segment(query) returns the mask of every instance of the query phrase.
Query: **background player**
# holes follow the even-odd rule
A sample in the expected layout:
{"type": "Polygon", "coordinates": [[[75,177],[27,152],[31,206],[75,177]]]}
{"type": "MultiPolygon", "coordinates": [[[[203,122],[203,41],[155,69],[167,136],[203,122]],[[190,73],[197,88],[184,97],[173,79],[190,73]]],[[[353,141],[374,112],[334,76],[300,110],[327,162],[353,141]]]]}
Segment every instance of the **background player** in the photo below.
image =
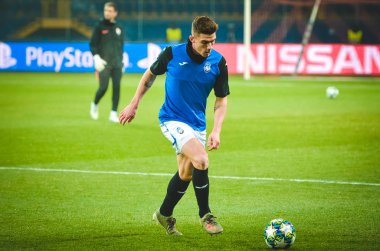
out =
{"type": "Polygon", "coordinates": [[[92,104],[91,102],[90,114],[93,119],[97,120],[99,116],[98,111],[98,104],[106,92],[108,87],[109,79],[111,76],[113,85],[112,104],[112,109],[110,113],[109,120],[112,122],[119,122],[117,112],[120,94],[120,83],[123,71],[123,61],[124,33],[122,27],[116,23],[116,18],[118,13],[115,3],[111,2],[107,2],[104,6],[104,19],[98,23],[93,32],[90,43],[90,49],[93,55],[95,67],[99,77],[99,86],[92,104]]]}

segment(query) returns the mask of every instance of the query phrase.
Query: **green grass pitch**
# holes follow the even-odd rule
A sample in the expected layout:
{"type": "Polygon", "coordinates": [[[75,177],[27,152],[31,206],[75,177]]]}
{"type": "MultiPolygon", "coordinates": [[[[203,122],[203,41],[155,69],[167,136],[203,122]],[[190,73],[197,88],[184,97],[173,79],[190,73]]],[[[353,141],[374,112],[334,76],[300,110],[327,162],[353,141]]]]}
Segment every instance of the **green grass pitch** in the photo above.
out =
{"type": "MultiPolygon", "coordinates": [[[[144,98],[133,123],[124,127],[107,121],[111,104],[111,86],[100,104],[100,121],[92,121],[89,116],[89,106],[97,86],[93,74],[0,73],[0,114],[1,118],[0,171],[0,250],[268,250],[262,236],[265,226],[272,219],[281,217],[292,222],[297,230],[297,238],[290,250],[380,250],[380,78],[276,77],[255,77],[246,82],[239,76],[230,76],[229,106],[221,137],[221,149],[210,152],[210,205],[225,230],[221,236],[210,236],[203,232],[198,221],[196,200],[191,186],[174,211],[178,229],[185,235],[179,238],[168,237],[162,229],[151,221],[152,214],[162,202],[170,176],[139,175],[134,173],[174,174],[176,170],[175,152],[159,130],[157,114],[164,97],[164,77],[159,77],[144,98]],[[337,86],[341,92],[338,98],[333,100],[325,98],[325,88],[331,85],[337,86]]],[[[123,76],[120,110],[127,104],[134,93],[141,74],[127,74],[123,76]]],[[[214,96],[211,92],[207,113],[209,131],[212,125],[214,96]]]]}

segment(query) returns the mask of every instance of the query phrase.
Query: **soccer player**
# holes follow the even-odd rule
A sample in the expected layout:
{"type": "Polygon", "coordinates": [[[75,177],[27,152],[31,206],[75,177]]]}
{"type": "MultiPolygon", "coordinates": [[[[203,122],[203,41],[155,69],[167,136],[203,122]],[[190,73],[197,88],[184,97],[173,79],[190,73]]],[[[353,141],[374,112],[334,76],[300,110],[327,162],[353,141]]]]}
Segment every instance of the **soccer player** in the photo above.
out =
{"type": "Polygon", "coordinates": [[[151,66],[143,75],[138,86],[135,94],[130,103],[120,114],[119,118],[121,124],[129,123],[135,118],[137,109],[142,98],[152,85],[157,75],[163,75],[166,71],[165,96],[165,101],[159,113],[160,126],[163,134],[172,144],[177,153],[178,171],[169,182],[166,195],[161,206],[153,215],[153,219],[163,226],[169,235],[183,235],[176,228],[176,221],[173,215],[174,208],[186,191],[192,179],[199,210],[200,222],[206,232],[213,234],[221,233],[223,229],[212,213],[209,206],[209,185],[208,170],[209,164],[208,155],[205,149],[206,139],[206,121],[205,114],[207,97],[213,88],[216,97],[214,109],[214,125],[207,141],[208,150],[218,149],[220,145],[220,134],[227,107],[227,96],[229,95],[228,72],[225,58],[219,53],[212,49],[215,43],[218,26],[213,20],[206,16],[199,16],[193,20],[191,34],[187,43],[166,47],[151,66]]]}
{"type": "Polygon", "coordinates": [[[104,6],[104,19],[98,23],[93,32],[90,43],[90,49],[93,55],[95,68],[99,79],[99,86],[94,99],[92,103],[91,102],[90,113],[92,119],[97,120],[99,116],[98,111],[98,104],[108,88],[109,79],[111,76],[113,85],[112,104],[112,109],[110,113],[109,120],[112,122],[118,123],[119,121],[117,111],[120,94],[120,84],[123,71],[123,60],[124,35],[122,27],[116,23],[116,18],[118,13],[115,3],[111,2],[107,2],[104,6]]]}

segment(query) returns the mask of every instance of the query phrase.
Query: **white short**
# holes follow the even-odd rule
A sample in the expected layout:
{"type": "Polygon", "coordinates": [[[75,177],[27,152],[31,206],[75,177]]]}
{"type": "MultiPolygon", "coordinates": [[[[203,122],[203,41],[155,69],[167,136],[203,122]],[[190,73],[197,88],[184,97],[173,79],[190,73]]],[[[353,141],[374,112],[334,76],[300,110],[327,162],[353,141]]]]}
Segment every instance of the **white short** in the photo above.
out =
{"type": "Polygon", "coordinates": [[[199,143],[200,141],[204,147],[206,143],[206,130],[202,131],[197,131],[192,128],[188,125],[182,122],[174,121],[170,121],[160,124],[161,130],[165,137],[171,142],[173,147],[176,151],[177,154],[181,154],[182,148],[190,139],[195,138],[199,140],[199,143]]]}

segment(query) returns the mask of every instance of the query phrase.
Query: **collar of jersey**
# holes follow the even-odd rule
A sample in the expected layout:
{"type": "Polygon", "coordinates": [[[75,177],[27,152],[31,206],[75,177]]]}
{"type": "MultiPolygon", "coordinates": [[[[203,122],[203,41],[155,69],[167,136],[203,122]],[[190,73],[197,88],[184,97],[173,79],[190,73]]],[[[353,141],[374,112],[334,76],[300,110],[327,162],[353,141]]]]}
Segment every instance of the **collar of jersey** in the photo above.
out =
{"type": "Polygon", "coordinates": [[[188,39],[187,45],[186,48],[187,53],[192,60],[198,63],[202,63],[202,62],[207,59],[206,58],[201,56],[201,55],[195,53],[192,47],[192,44],[190,40],[188,39]]]}
{"type": "Polygon", "coordinates": [[[106,25],[113,26],[111,25],[115,25],[116,22],[111,22],[111,21],[107,19],[103,19],[103,23],[106,25]]]}

